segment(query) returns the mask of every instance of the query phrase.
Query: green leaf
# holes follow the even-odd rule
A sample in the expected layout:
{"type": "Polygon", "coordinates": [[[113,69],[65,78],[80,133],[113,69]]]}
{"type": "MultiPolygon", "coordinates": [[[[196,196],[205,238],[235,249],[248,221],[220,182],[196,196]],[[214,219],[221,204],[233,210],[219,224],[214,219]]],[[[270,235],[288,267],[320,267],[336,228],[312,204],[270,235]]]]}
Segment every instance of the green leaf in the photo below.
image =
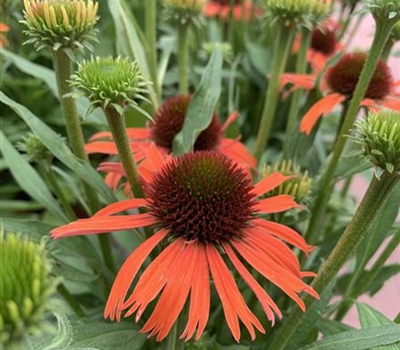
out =
{"type": "Polygon", "coordinates": [[[317,328],[325,337],[343,332],[347,331],[352,329],[353,328],[349,326],[340,322],[328,319],[320,319],[317,324],[317,328]]]}
{"type": "Polygon", "coordinates": [[[297,350],[366,350],[372,347],[392,344],[400,341],[400,325],[380,325],[382,326],[377,326],[359,330],[351,330],[327,337],[299,349],[297,350]]]}
{"type": "MultiPolygon", "coordinates": [[[[373,308],[365,304],[361,303],[356,303],[358,313],[360,322],[362,328],[367,328],[382,325],[390,325],[396,324],[389,319],[373,308]]],[[[370,350],[400,350],[400,341],[399,343],[388,345],[381,347],[377,347],[370,350]]]]}
{"type": "Polygon", "coordinates": [[[217,44],[208,64],[205,69],[199,86],[192,98],[189,106],[182,130],[175,137],[173,146],[174,154],[179,155],[193,150],[193,147],[197,137],[202,131],[208,127],[212,119],[213,113],[221,91],[222,48],[217,44]]]}
{"type": "Polygon", "coordinates": [[[36,171],[25,158],[21,156],[19,152],[15,149],[4,134],[0,130],[0,148],[13,176],[22,189],[30,196],[39,203],[43,205],[46,209],[66,222],[69,221],[67,217],[50,191],[43,180],[36,171]]]}
{"type": "MultiPolygon", "coordinates": [[[[138,62],[146,79],[150,79],[151,76],[149,67],[146,56],[145,49],[143,45],[143,36],[129,7],[124,0],[109,0],[108,3],[111,14],[114,20],[117,50],[119,55],[130,57],[138,62]]],[[[156,110],[158,107],[158,103],[153,85],[150,85],[148,88],[151,100],[156,110]]]]}
{"type": "MultiPolygon", "coordinates": [[[[2,49],[1,53],[17,67],[21,71],[44,82],[48,87],[52,93],[55,98],[59,99],[59,94],[57,86],[56,79],[54,71],[48,68],[34,63],[28,60],[5,49],[2,49]]],[[[105,117],[101,110],[97,108],[91,115],[88,119],[91,123],[95,123],[105,125],[106,123],[105,117]]],[[[78,113],[83,116],[90,105],[89,101],[85,98],[76,98],[78,113]]]]}
{"type": "Polygon", "coordinates": [[[105,184],[100,175],[89,165],[77,158],[66,145],[64,140],[25,107],[12,100],[2,92],[0,92],[0,101],[12,108],[25,122],[30,128],[40,139],[43,143],[54,155],[57,158],[69,168],[76,173],[76,175],[92,187],[109,202],[115,202],[116,198],[110,189],[105,184]]]}
{"type": "Polygon", "coordinates": [[[97,317],[90,317],[82,318],[72,324],[74,337],[70,348],[85,347],[94,347],[103,350],[137,350],[141,349],[148,336],[139,333],[138,327],[131,321],[121,322],[120,323],[114,322],[112,323],[96,316],[97,317]]]}

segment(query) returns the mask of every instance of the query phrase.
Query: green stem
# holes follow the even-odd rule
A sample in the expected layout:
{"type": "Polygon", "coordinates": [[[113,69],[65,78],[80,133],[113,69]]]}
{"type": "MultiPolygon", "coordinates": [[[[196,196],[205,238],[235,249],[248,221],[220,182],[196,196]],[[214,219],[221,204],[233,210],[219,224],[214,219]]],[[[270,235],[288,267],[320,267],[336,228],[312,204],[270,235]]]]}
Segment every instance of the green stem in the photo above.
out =
{"type": "MultiPolygon", "coordinates": [[[[180,334],[179,333],[183,328],[184,317],[183,317],[186,312],[182,311],[178,318],[175,322],[165,342],[165,349],[168,350],[184,350],[187,343],[184,341],[179,339],[180,334]]],[[[184,309],[188,308],[185,305],[184,309]]]]}
{"type": "MultiPolygon", "coordinates": [[[[282,159],[287,159],[292,156],[289,152],[291,144],[293,139],[298,140],[298,137],[296,137],[295,128],[296,123],[299,112],[299,107],[300,99],[304,93],[300,90],[296,90],[292,95],[291,99],[291,103],[287,123],[285,135],[285,139],[283,147],[283,155],[282,159]]],[[[310,45],[312,34],[310,30],[306,28],[302,28],[301,33],[301,38],[300,49],[297,55],[296,62],[296,73],[301,74],[306,73],[308,65],[307,58],[307,53],[310,45]]]]}
{"type": "MultiPolygon", "coordinates": [[[[59,49],[59,50],[53,52],[53,60],[59,94],[68,136],[69,143],[75,155],[79,158],[88,163],[89,163],[88,155],[86,154],[85,149],[84,139],[77,110],[76,102],[70,95],[73,91],[73,90],[67,81],[69,80],[73,72],[73,63],[64,50],[59,49]]],[[[107,234],[100,234],[98,237],[104,259],[108,267],[113,271],[115,270],[109,242],[107,234]]],[[[83,187],[90,210],[93,213],[99,209],[99,205],[98,196],[88,184],[84,182],[83,187]]]]}
{"type": "Polygon", "coordinates": [[[289,51],[292,45],[294,33],[294,29],[286,27],[282,25],[278,25],[275,40],[273,52],[273,58],[271,68],[271,74],[269,80],[260,124],[255,146],[254,155],[258,163],[260,160],[268,140],[272,125],[274,120],[276,108],[278,103],[279,83],[281,74],[282,74],[285,68],[289,51]]]}
{"type": "MultiPolygon", "coordinates": [[[[379,180],[374,176],[367,191],[354,216],[342,235],[337,244],[322,267],[318,275],[313,281],[312,286],[320,295],[328,285],[337,275],[339,271],[351,256],[354,252],[357,246],[362,240],[368,228],[375,218],[391,192],[400,180],[400,176],[394,173],[391,174],[385,171],[379,180]]],[[[301,322],[303,315],[302,311],[296,307],[282,325],[276,336],[269,345],[267,349],[279,350],[283,350],[287,342],[292,336],[301,322]]],[[[303,299],[309,309],[316,300],[308,295],[303,299]]]]}
{"type": "Polygon", "coordinates": [[[75,299],[72,295],[67,289],[64,284],[58,284],[57,289],[60,294],[64,299],[70,306],[73,309],[77,316],[81,317],[85,317],[85,313],[78,302],[75,299]]]}
{"type": "Polygon", "coordinates": [[[386,41],[386,42],[381,55],[382,61],[383,59],[386,63],[388,59],[391,51],[395,42],[395,41],[390,38],[386,41]]]}
{"type": "Polygon", "coordinates": [[[105,113],[113,138],[116,145],[121,162],[125,171],[128,182],[131,187],[132,192],[135,198],[143,198],[143,190],[140,182],[140,178],[138,173],[136,164],[134,160],[128,136],[126,132],[126,128],[124,115],[120,115],[113,107],[108,107],[105,109],[105,113]]]}
{"type": "Polygon", "coordinates": [[[145,30],[147,49],[147,53],[151,78],[152,82],[153,81],[158,100],[159,100],[161,96],[159,83],[157,77],[157,35],[156,31],[157,27],[156,23],[157,5],[157,0],[145,0],[145,30]]]}
{"type": "Polygon", "coordinates": [[[189,48],[188,33],[189,29],[187,25],[179,25],[177,34],[178,40],[178,63],[179,85],[179,94],[187,94],[189,90],[188,74],[189,48]]]}
{"type": "Polygon", "coordinates": [[[355,300],[363,293],[379,274],[381,269],[384,265],[388,259],[396,249],[400,243],[400,228],[394,234],[391,240],[387,245],[379,257],[375,262],[369,271],[369,273],[364,275],[355,285],[354,288],[347,288],[350,292],[346,298],[344,298],[343,302],[339,307],[336,314],[336,319],[341,320],[347,313],[354,303],[355,300]]]}
{"type": "Polygon", "coordinates": [[[65,211],[65,213],[70,221],[76,221],[76,216],[69,202],[66,198],[63,191],[59,185],[57,180],[52,169],[51,164],[44,161],[42,161],[39,163],[43,173],[50,186],[57,198],[60,202],[65,211]]]}
{"type": "Polygon", "coordinates": [[[361,102],[367,89],[383,48],[384,44],[387,39],[393,25],[391,22],[385,23],[377,23],[374,39],[368,56],[364,65],[352,98],[350,102],[340,130],[332,153],[325,171],[321,178],[320,185],[318,194],[314,204],[312,213],[307,231],[305,237],[311,244],[315,243],[315,239],[320,229],[320,225],[321,219],[324,215],[326,204],[332,192],[333,186],[332,182],[336,167],[344,149],[347,139],[344,135],[348,134],[353,125],[361,102]]]}

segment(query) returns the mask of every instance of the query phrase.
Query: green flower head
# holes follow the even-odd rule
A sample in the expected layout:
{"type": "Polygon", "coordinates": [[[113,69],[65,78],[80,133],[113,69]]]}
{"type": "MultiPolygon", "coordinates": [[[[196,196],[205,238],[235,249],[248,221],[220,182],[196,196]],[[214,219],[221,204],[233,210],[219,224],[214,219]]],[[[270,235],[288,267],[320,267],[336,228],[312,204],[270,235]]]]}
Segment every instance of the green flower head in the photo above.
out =
{"type": "Polygon", "coordinates": [[[284,175],[289,176],[293,176],[293,178],[285,182],[267,194],[273,196],[285,194],[291,195],[297,203],[303,203],[309,193],[311,187],[312,181],[309,176],[307,171],[303,172],[301,171],[300,166],[294,166],[292,160],[284,160],[276,162],[273,166],[266,166],[263,171],[263,178],[275,172],[279,172],[284,175]]]}
{"type": "Polygon", "coordinates": [[[320,24],[329,14],[333,5],[330,0],[264,0],[267,21],[271,23],[278,22],[288,27],[299,26],[305,27],[311,29],[316,25],[320,24]]]}
{"type": "Polygon", "coordinates": [[[147,113],[140,108],[137,101],[142,100],[149,101],[144,97],[147,92],[146,86],[150,84],[145,80],[140,71],[139,64],[135,61],[133,62],[127,59],[107,57],[105,58],[98,57],[81,62],[78,66],[78,70],[71,77],[70,85],[79,89],[78,96],[83,95],[87,97],[91,102],[91,106],[86,114],[90,113],[94,108],[100,107],[104,110],[111,107],[115,109],[122,116],[124,106],[130,106],[138,110],[147,115],[147,113]]]}
{"type": "Polygon", "coordinates": [[[97,15],[98,7],[98,3],[91,0],[24,0],[24,20],[20,21],[28,28],[25,32],[30,38],[24,44],[33,43],[36,49],[39,50],[46,47],[55,50],[61,49],[78,50],[82,51],[86,48],[92,51],[89,41],[96,41],[96,37],[97,31],[94,27],[98,19],[97,15]]]}
{"type": "Polygon", "coordinates": [[[55,290],[56,280],[50,276],[51,267],[49,262],[46,257],[46,253],[44,243],[38,245],[27,239],[13,233],[8,233],[0,232],[0,239],[1,262],[0,279],[0,298],[1,308],[0,321],[1,347],[5,349],[18,346],[18,344],[26,338],[27,334],[34,334],[40,331],[39,324],[42,316],[47,306],[47,302],[50,296],[55,290]]]}
{"type": "Polygon", "coordinates": [[[165,14],[167,20],[177,25],[199,25],[201,20],[201,13],[204,6],[206,2],[205,0],[164,0],[164,4],[165,14]]]}
{"type": "Polygon", "coordinates": [[[395,23],[400,20],[400,0],[364,0],[364,4],[365,8],[369,10],[376,22],[380,22],[381,23],[389,21],[395,23]]]}
{"type": "Polygon", "coordinates": [[[362,144],[362,154],[375,166],[390,173],[397,172],[395,173],[400,174],[400,113],[396,111],[383,110],[375,113],[369,113],[365,119],[360,120],[355,123],[356,129],[356,135],[352,138],[358,143],[362,144]]]}

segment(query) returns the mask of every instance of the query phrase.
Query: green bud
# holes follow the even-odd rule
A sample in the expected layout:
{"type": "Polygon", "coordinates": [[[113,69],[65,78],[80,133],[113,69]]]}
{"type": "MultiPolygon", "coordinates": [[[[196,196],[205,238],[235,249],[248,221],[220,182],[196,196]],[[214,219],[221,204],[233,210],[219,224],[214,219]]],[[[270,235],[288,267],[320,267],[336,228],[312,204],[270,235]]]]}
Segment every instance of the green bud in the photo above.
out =
{"type": "Polygon", "coordinates": [[[83,51],[85,47],[91,50],[92,48],[88,41],[97,41],[96,37],[97,31],[94,27],[98,19],[97,15],[98,7],[98,3],[91,0],[24,0],[24,19],[20,22],[26,25],[28,29],[24,32],[31,38],[24,43],[33,43],[37,50],[47,47],[55,51],[59,49],[79,50],[83,51]]]}
{"type": "Polygon", "coordinates": [[[355,123],[356,131],[355,136],[351,138],[356,142],[362,144],[362,154],[375,166],[390,173],[397,172],[395,173],[400,174],[400,112],[387,110],[383,110],[375,113],[369,113],[367,117],[358,121],[355,123]]]}
{"type": "Polygon", "coordinates": [[[137,101],[143,100],[149,102],[145,97],[147,91],[146,87],[150,84],[144,78],[141,73],[137,61],[132,62],[128,59],[116,58],[109,57],[105,58],[97,57],[96,59],[86,60],[78,64],[78,70],[71,77],[70,85],[77,88],[79,91],[76,96],[84,95],[90,100],[91,106],[86,114],[90,113],[95,108],[100,107],[105,110],[110,107],[114,108],[122,116],[124,106],[130,106],[140,111],[151,119],[145,111],[140,108],[137,101]]]}
{"type": "Polygon", "coordinates": [[[310,30],[315,26],[319,24],[331,13],[332,3],[330,0],[264,0],[267,21],[271,23],[278,22],[288,27],[299,26],[309,28],[310,30]]]}
{"type": "Polygon", "coordinates": [[[27,334],[34,334],[39,332],[40,328],[40,320],[46,308],[49,297],[55,290],[56,280],[50,276],[51,267],[49,262],[46,257],[46,253],[44,243],[38,245],[27,239],[13,233],[8,233],[0,232],[1,269],[0,272],[0,302],[1,306],[0,323],[1,346],[5,348],[18,346],[19,343],[26,339],[27,334]]]}

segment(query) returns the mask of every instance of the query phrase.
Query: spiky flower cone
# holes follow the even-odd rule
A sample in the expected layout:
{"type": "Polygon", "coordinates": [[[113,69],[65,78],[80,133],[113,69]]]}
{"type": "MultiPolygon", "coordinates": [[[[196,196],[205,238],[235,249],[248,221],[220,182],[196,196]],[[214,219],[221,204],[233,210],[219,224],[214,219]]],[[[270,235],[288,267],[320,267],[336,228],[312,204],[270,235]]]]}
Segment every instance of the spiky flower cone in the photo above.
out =
{"type": "Polygon", "coordinates": [[[201,13],[204,6],[207,0],[164,0],[164,6],[166,18],[171,22],[179,25],[194,24],[199,24],[201,13]]]}
{"type": "Polygon", "coordinates": [[[113,107],[121,116],[123,112],[123,108],[127,105],[139,110],[146,115],[148,114],[139,108],[137,101],[142,100],[148,101],[144,96],[147,92],[146,87],[149,83],[145,81],[140,71],[138,63],[119,57],[115,59],[111,57],[101,58],[103,57],[98,57],[87,60],[80,63],[76,72],[71,78],[70,85],[79,89],[77,96],[84,95],[91,101],[91,107],[86,115],[95,108],[100,107],[105,110],[109,107],[113,107]]]}
{"type": "Polygon", "coordinates": [[[47,306],[46,302],[51,294],[55,291],[55,280],[50,277],[50,272],[51,268],[46,256],[44,244],[38,245],[27,239],[13,233],[7,233],[1,232],[0,237],[1,264],[0,277],[0,302],[1,306],[0,323],[1,345],[6,349],[11,349],[16,347],[26,339],[27,334],[34,334],[40,331],[40,320],[47,306]]]}

